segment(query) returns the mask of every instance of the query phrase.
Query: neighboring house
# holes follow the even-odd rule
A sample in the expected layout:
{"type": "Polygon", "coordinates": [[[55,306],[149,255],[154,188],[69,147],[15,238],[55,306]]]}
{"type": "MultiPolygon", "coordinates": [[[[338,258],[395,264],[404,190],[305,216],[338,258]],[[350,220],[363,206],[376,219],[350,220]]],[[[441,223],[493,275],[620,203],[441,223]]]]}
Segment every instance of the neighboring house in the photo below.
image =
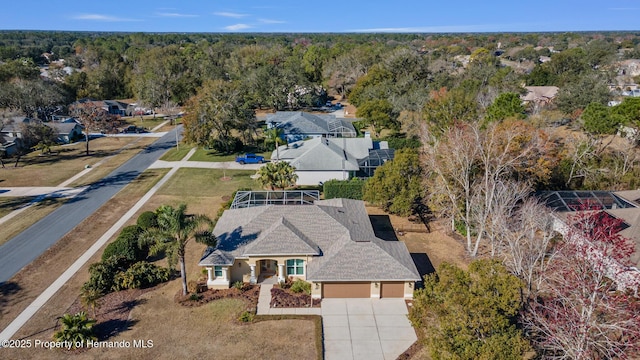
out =
{"type": "Polygon", "coordinates": [[[83,136],[83,127],[79,123],[75,122],[51,122],[45,123],[43,124],[51,128],[55,131],[58,136],[58,143],[63,143],[67,144],[75,141],[83,136]]]}
{"type": "MultiPolygon", "coordinates": [[[[42,124],[51,128],[55,131],[58,136],[58,143],[69,143],[83,136],[82,132],[83,128],[79,123],[75,121],[55,122],[41,122],[42,124]]],[[[4,125],[0,131],[0,135],[9,139],[20,139],[22,138],[22,125],[25,124],[36,123],[34,124],[40,123],[40,120],[23,117],[14,117],[9,122],[4,125]]]]}
{"type": "Polygon", "coordinates": [[[2,135],[9,138],[18,139],[22,138],[22,124],[28,124],[33,120],[29,118],[22,116],[15,116],[17,117],[12,117],[6,121],[0,130],[0,135],[2,135]]]}
{"type": "Polygon", "coordinates": [[[372,176],[375,169],[386,161],[393,159],[393,149],[388,149],[388,143],[375,141],[370,138],[315,138],[305,141],[299,141],[282,146],[271,154],[271,159],[279,159],[290,163],[295,169],[298,176],[297,185],[316,185],[332,179],[347,180],[355,176],[372,176]]]}
{"type": "Polygon", "coordinates": [[[218,246],[206,248],[199,264],[207,269],[208,277],[207,284],[209,288],[227,288],[236,281],[258,283],[275,275],[278,281],[283,281],[287,278],[297,278],[311,282],[312,298],[369,298],[390,297],[412,299],[415,281],[422,280],[404,243],[397,241],[386,241],[376,237],[363,201],[344,199],[318,200],[312,205],[270,205],[226,210],[217,222],[213,231],[218,240],[218,246]]]}
{"type": "Polygon", "coordinates": [[[70,109],[79,104],[91,104],[97,107],[101,108],[106,112],[111,115],[124,116],[131,115],[132,111],[132,107],[129,104],[122,101],[114,100],[96,100],[89,98],[83,98],[70,105],[70,109]]]}
{"type": "Polygon", "coordinates": [[[107,112],[112,115],[123,116],[131,115],[130,114],[131,110],[130,109],[130,105],[124,102],[115,100],[103,100],[104,104],[107,108],[107,112]]]}
{"type": "Polygon", "coordinates": [[[635,252],[630,259],[633,266],[628,268],[609,259],[608,270],[608,275],[617,282],[620,287],[631,287],[637,289],[640,283],[640,238],[640,190],[611,192],[607,191],[545,191],[537,194],[554,212],[555,222],[554,229],[563,235],[567,235],[569,228],[566,223],[574,216],[577,211],[589,211],[581,209],[586,205],[594,206],[601,209],[610,216],[624,221],[624,225],[619,232],[621,236],[631,239],[635,244],[635,252]]]}
{"type": "Polygon", "coordinates": [[[333,115],[323,114],[313,114],[299,111],[295,112],[288,112],[285,111],[267,115],[266,120],[268,128],[276,127],[283,130],[282,138],[290,142],[319,137],[356,137],[357,133],[352,123],[342,118],[337,118],[333,115]]]}
{"type": "Polygon", "coordinates": [[[523,96],[520,97],[522,101],[527,104],[531,104],[537,107],[545,106],[551,103],[557,95],[559,88],[555,86],[526,86],[527,93],[523,96]]]}
{"type": "Polygon", "coordinates": [[[4,156],[3,155],[8,157],[12,156],[18,151],[18,147],[16,143],[17,139],[8,136],[4,134],[0,134],[0,147],[2,148],[0,152],[0,156],[4,156]],[[4,152],[4,154],[1,153],[4,152]]]}

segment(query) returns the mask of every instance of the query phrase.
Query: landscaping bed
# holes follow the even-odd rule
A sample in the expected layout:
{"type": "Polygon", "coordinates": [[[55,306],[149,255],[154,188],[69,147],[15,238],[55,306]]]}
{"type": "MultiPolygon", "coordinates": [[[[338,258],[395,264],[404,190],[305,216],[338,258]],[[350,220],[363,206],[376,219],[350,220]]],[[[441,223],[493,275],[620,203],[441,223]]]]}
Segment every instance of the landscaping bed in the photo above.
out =
{"type": "Polygon", "coordinates": [[[310,295],[303,293],[293,293],[290,289],[286,289],[275,287],[271,288],[271,298],[270,307],[275,308],[292,308],[315,307],[321,307],[321,299],[312,299],[310,295]]]}
{"type": "Polygon", "coordinates": [[[227,298],[243,299],[249,302],[249,308],[255,311],[257,306],[260,288],[258,286],[245,284],[241,289],[233,287],[228,289],[212,289],[193,295],[189,294],[185,296],[180,292],[176,294],[175,299],[176,302],[183,306],[190,307],[194,307],[201,306],[215,300],[227,298]]]}

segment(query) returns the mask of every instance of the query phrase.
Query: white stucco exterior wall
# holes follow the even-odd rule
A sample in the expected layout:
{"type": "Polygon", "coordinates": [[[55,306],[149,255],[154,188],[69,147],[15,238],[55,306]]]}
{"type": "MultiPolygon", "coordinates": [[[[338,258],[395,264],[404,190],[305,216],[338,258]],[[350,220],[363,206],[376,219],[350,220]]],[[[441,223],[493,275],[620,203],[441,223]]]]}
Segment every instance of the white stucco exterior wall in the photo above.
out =
{"type": "Polygon", "coordinates": [[[350,178],[349,171],[295,171],[298,176],[297,185],[317,185],[322,182],[323,183],[329,180],[335,179],[338,180],[347,180],[350,178]]]}

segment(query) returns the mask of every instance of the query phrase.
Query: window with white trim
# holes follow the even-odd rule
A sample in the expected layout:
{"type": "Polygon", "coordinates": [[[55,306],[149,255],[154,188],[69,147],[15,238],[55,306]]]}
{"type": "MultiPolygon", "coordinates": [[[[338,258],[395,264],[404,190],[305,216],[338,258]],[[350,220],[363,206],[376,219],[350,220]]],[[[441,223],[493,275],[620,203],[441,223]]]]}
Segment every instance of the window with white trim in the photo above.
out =
{"type": "Polygon", "coordinates": [[[302,259],[287,259],[286,262],[287,271],[287,275],[304,275],[304,260],[302,259]]]}
{"type": "Polygon", "coordinates": [[[214,266],[214,277],[222,277],[222,266],[214,266]]]}

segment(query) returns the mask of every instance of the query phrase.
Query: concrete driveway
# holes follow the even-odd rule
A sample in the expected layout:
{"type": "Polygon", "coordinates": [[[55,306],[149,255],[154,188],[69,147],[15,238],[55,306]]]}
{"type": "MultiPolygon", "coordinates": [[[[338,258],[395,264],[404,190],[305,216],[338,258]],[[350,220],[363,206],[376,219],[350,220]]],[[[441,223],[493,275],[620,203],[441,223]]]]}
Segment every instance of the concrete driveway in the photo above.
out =
{"type": "Polygon", "coordinates": [[[364,359],[368,360],[387,359],[395,359],[416,341],[417,337],[407,317],[408,312],[404,299],[323,299],[321,308],[323,320],[325,359],[330,360],[364,359]]]}

